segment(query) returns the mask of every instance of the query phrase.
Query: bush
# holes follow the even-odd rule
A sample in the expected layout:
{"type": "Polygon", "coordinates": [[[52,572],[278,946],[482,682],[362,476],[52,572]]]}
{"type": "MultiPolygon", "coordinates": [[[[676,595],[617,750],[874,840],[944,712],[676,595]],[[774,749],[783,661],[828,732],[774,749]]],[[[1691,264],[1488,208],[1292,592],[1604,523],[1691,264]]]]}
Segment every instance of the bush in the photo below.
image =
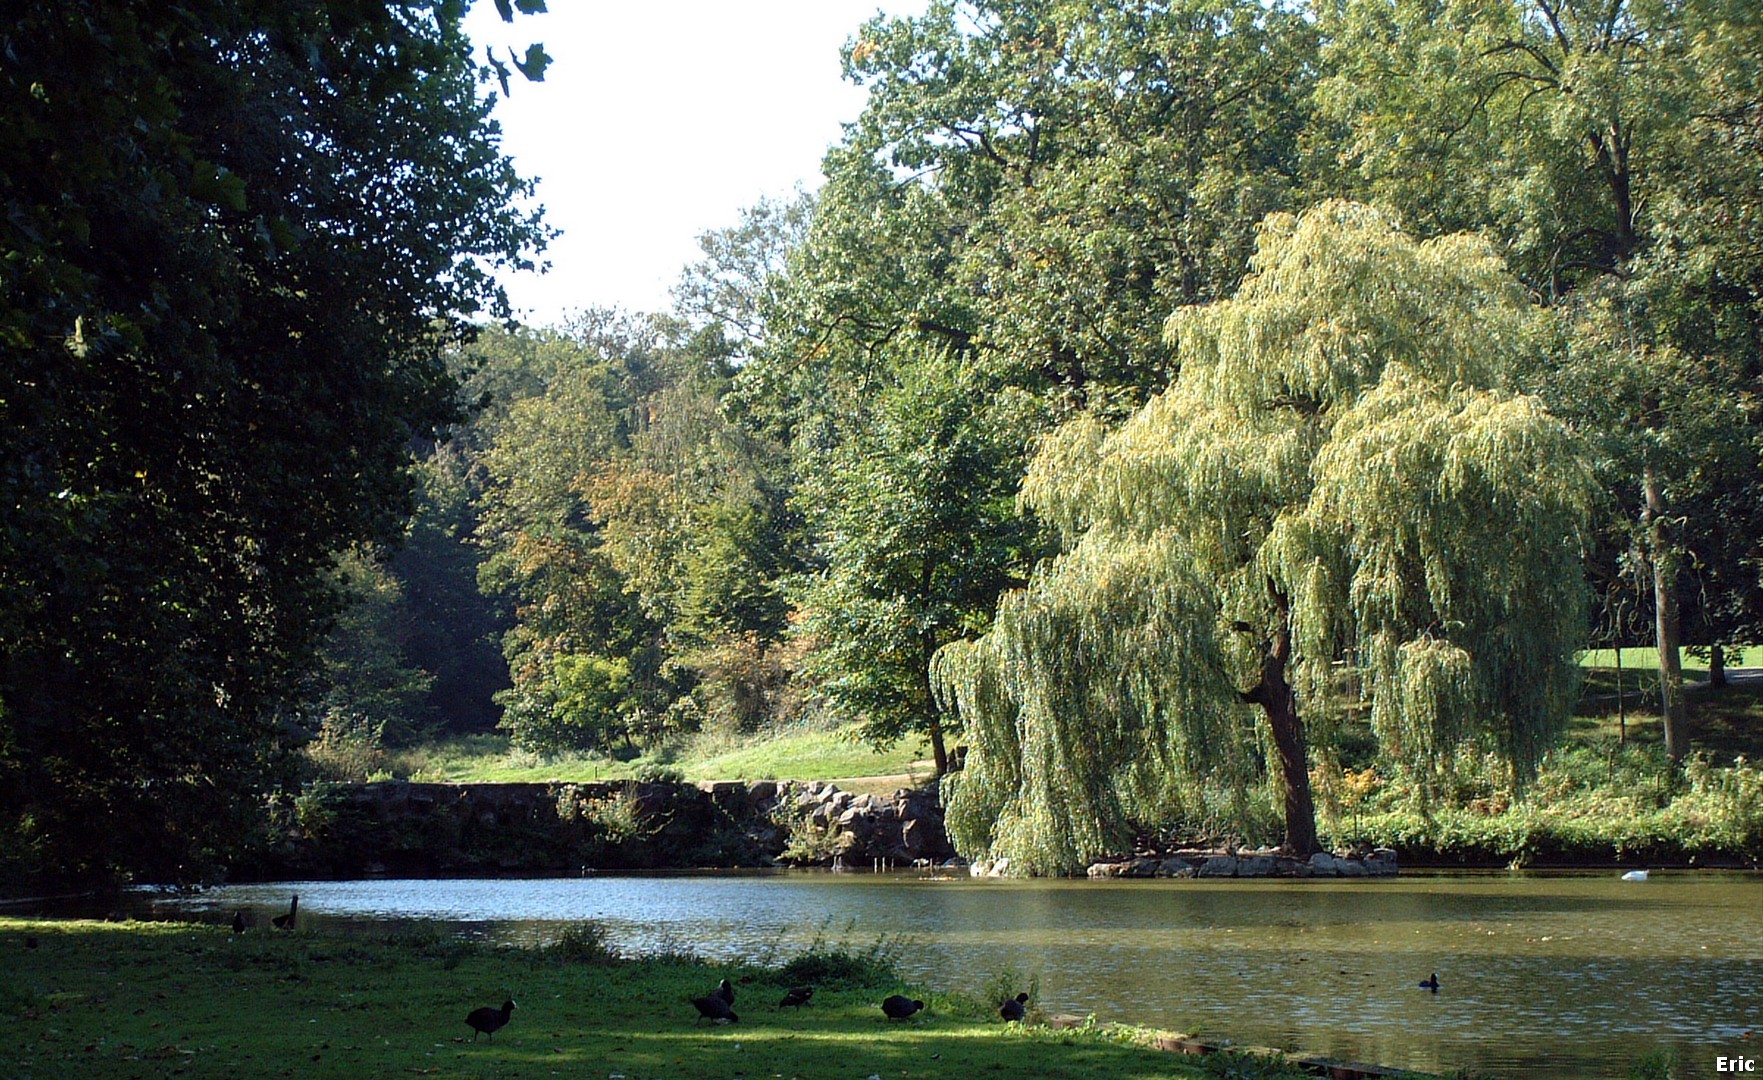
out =
{"type": "Polygon", "coordinates": [[[605,927],[596,921],[588,920],[567,927],[556,941],[544,949],[546,954],[561,963],[597,966],[609,966],[619,962],[625,958],[611,943],[605,927]]]}
{"type": "Polygon", "coordinates": [[[778,982],[790,985],[810,985],[821,988],[860,988],[899,982],[898,959],[907,944],[902,938],[883,935],[866,948],[858,949],[845,942],[829,943],[826,938],[826,927],[824,923],[806,950],[783,964],[778,970],[778,982]]]}

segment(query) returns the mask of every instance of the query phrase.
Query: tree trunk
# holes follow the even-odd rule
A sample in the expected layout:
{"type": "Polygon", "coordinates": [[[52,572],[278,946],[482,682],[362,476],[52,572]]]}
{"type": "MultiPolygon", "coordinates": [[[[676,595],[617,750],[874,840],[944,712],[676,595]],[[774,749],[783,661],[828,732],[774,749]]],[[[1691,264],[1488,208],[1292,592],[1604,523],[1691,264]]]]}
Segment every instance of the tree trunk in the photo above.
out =
{"type": "Polygon", "coordinates": [[[1286,677],[1291,651],[1289,606],[1284,595],[1276,592],[1275,597],[1279,612],[1279,624],[1263,651],[1261,679],[1257,687],[1242,695],[1244,700],[1261,706],[1268,721],[1279,757],[1285,794],[1286,849],[1300,858],[1313,854],[1318,848],[1314,809],[1308,770],[1307,743],[1303,722],[1298,714],[1294,693],[1286,677]]]}
{"type": "Polygon", "coordinates": [[[933,754],[935,776],[941,779],[948,771],[948,759],[942,729],[938,715],[933,711],[929,721],[929,732],[933,754]]]}
{"type": "Polygon", "coordinates": [[[1663,498],[1656,472],[1649,465],[1643,472],[1644,499],[1643,522],[1647,527],[1648,556],[1653,578],[1656,640],[1659,662],[1662,724],[1667,755],[1673,761],[1679,761],[1689,749],[1689,717],[1682,687],[1679,608],[1676,590],[1676,558],[1672,551],[1663,498]]]}

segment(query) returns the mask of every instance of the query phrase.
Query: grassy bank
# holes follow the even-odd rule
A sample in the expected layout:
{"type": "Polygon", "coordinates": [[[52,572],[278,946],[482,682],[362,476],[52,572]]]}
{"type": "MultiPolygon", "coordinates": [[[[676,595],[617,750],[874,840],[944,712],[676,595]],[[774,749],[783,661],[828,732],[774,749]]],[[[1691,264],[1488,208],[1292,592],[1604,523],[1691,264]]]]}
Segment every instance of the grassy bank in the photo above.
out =
{"type": "Polygon", "coordinates": [[[592,754],[540,754],[513,749],[504,735],[469,736],[387,754],[380,766],[388,776],[428,782],[475,783],[571,781],[575,782],[630,779],[664,768],[692,780],[828,779],[878,776],[927,778],[930,771],[922,762],[923,748],[909,741],[880,752],[859,740],[851,730],[799,731],[737,739],[704,736],[672,748],[667,754],[626,759],[592,754]]]}
{"type": "Polygon", "coordinates": [[[7,956],[0,992],[0,1028],[14,1077],[296,1077],[317,1080],[412,1074],[441,1078],[591,1076],[646,1080],[661,1077],[828,1077],[1037,1076],[1109,1080],[1130,1078],[1300,1075],[1271,1065],[1172,1056],[1143,1046],[1144,1033],[1090,1026],[1073,1030],[1003,1024],[990,1004],[903,985],[878,953],[822,952],[771,968],[718,966],[684,957],[630,961],[609,956],[592,932],[574,934],[548,950],[495,948],[419,933],[371,939],[254,930],[236,938],[224,927],[147,923],[42,922],[0,918],[0,948],[7,956]],[[699,1024],[689,1000],[710,991],[723,976],[735,981],[740,1024],[699,1024]],[[491,1039],[473,1041],[463,1018],[475,1007],[499,1005],[506,997],[518,1003],[510,1024],[491,1039]],[[906,1022],[887,1022],[875,1003],[898,991],[927,1000],[927,1013],[906,1022]],[[778,1008],[784,988],[817,975],[813,1001],[800,1011],[778,1008]]]}

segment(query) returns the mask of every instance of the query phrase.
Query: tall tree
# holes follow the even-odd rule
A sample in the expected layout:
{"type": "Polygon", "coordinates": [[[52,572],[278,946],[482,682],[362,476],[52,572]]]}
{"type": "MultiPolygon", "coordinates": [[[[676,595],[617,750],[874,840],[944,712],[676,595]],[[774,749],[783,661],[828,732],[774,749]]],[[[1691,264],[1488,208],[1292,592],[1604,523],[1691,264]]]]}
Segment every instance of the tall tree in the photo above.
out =
{"type": "Polygon", "coordinates": [[[0,733],[0,845],[36,870],[79,877],[126,868],[187,877],[241,836],[273,768],[280,704],[336,609],[330,567],[337,551],[397,535],[410,502],[409,445],[456,416],[443,347],[470,334],[469,317],[507,311],[492,272],[526,264],[545,237],[534,214],[516,207],[529,190],[499,151],[483,72],[472,62],[457,3],[294,2],[74,3],[18,9],[3,34],[0,146],[0,343],[6,373],[0,387],[0,733]]]}
{"type": "Polygon", "coordinates": [[[1589,512],[1592,479],[1582,450],[1537,400],[1508,391],[1530,342],[1535,312],[1492,250],[1469,236],[1415,244],[1378,211],[1331,202],[1295,218],[1277,214],[1264,225],[1252,274],[1231,300],[1177,311],[1166,328],[1182,364],[1179,380],[1112,434],[1086,416],[1048,440],[1029,475],[1024,495],[1064,533],[1070,548],[1004,602],[989,635],[946,648],[937,661],[944,693],[959,706],[973,750],[948,794],[950,826],[965,853],[1009,857],[1020,870],[1068,871],[1130,839],[1129,828],[1197,804],[1196,783],[1214,767],[1241,777],[1254,753],[1249,717],[1258,712],[1272,782],[1284,797],[1285,846],[1306,855],[1318,845],[1309,786],[1308,725],[1329,719],[1325,704],[1340,660],[1362,668],[1377,733],[1388,751],[1425,781],[1446,770],[1458,743],[1475,739],[1506,754],[1520,770],[1533,766],[1569,712],[1583,624],[1578,540],[1589,512]]]}
{"type": "Polygon", "coordinates": [[[1168,381],[1172,366],[1155,327],[1169,307],[1223,297],[1243,271],[1259,218],[1288,204],[1299,177],[1298,145],[1313,76],[1315,35],[1306,19],[1285,6],[1233,0],[1185,0],[1168,4],[1081,5],[1045,0],[1022,3],[938,0],[920,17],[872,20],[846,49],[846,74],[870,91],[864,112],[825,161],[827,181],[782,297],[788,332],[808,337],[790,362],[864,371],[870,350],[911,328],[961,348],[975,342],[1014,379],[1058,388],[1079,403],[1091,392],[1123,393],[1129,404],[1168,381]]]}
{"type": "Polygon", "coordinates": [[[487,551],[479,576],[485,589],[514,597],[515,622],[502,639],[513,685],[498,698],[505,709],[501,723],[518,745],[547,749],[598,747],[628,733],[624,722],[635,708],[631,688],[657,666],[648,651],[655,631],[608,554],[584,483],[629,437],[633,384],[655,361],[640,321],[591,327],[584,336],[544,335],[542,392],[515,400],[496,424],[494,440],[482,454],[486,477],[477,536],[487,551]]]}
{"type": "Polygon", "coordinates": [[[840,717],[861,722],[867,737],[884,744],[912,732],[930,743],[938,776],[948,771],[949,755],[944,733],[949,723],[931,689],[929,670],[935,652],[953,639],[985,629],[997,594],[1020,579],[1034,553],[1035,527],[1016,512],[1013,501],[1019,464],[1039,409],[1027,395],[1006,391],[969,356],[931,346],[909,356],[890,374],[892,380],[830,448],[806,462],[800,497],[805,513],[818,531],[824,568],[807,579],[799,597],[813,650],[807,672],[840,717]]]}
{"type": "MultiPolygon", "coordinates": [[[[1655,402],[1675,395],[1676,357],[1707,373],[1702,392],[1729,390],[1763,374],[1763,270],[1749,222],[1763,209],[1763,180],[1755,167],[1754,124],[1763,100],[1753,55],[1763,40],[1763,8],[1721,0],[1679,4],[1640,0],[1590,4],[1561,0],[1341,0],[1320,6],[1329,70],[1317,95],[1325,113],[1344,126],[1338,158],[1344,190],[1389,202],[1428,233],[1480,228],[1499,239],[1521,276],[1558,306],[1576,341],[1565,362],[1624,366],[1627,387],[1650,381],[1655,402]],[[1594,357],[1609,347],[1627,351],[1625,360],[1594,357]]],[[[1638,556],[1630,564],[1651,583],[1668,747],[1676,758],[1689,747],[1688,717],[1678,674],[1680,608],[1691,580],[1718,593],[1712,611],[1726,627],[1746,626],[1756,605],[1754,516],[1763,480],[1753,463],[1690,453],[1695,435],[1656,428],[1672,410],[1635,398],[1613,416],[1600,394],[1552,397],[1558,412],[1606,442],[1613,418],[1630,447],[1610,460],[1633,467],[1620,477],[1622,527],[1608,531],[1638,556]],[[1707,570],[1696,579],[1682,572],[1693,565],[1707,570]]],[[[1724,412],[1744,428],[1754,421],[1741,396],[1689,412],[1724,412]]],[[[1568,374],[1544,386],[1588,386],[1594,377],[1568,374]]],[[[1741,430],[1715,443],[1729,448],[1752,437],[1741,430]]]]}

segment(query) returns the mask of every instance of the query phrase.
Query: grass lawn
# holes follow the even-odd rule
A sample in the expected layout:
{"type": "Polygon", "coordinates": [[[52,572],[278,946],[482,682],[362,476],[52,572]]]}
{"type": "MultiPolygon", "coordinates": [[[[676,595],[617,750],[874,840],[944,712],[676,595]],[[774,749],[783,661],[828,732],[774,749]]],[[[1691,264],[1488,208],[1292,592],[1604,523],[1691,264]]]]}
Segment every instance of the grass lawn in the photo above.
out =
{"type": "Polygon", "coordinates": [[[803,732],[732,748],[720,753],[681,763],[689,779],[807,779],[909,774],[920,780],[927,779],[933,770],[923,760],[926,750],[915,742],[905,741],[880,753],[845,732],[803,732]]]}
{"type": "Polygon", "coordinates": [[[687,959],[584,963],[560,951],[495,948],[433,936],[354,938],[254,930],[236,938],[224,927],[181,924],[38,921],[0,918],[0,950],[6,957],[0,989],[0,1027],[11,1077],[221,1077],[317,1080],[413,1075],[443,1078],[733,1078],[997,1077],[1122,1078],[1299,1075],[1266,1065],[1183,1057],[1145,1048],[1140,1033],[1090,1027],[1063,1031],[1003,1024],[985,1002],[951,999],[900,984],[819,987],[808,1008],[785,1011],[778,1004],[790,976],[775,969],[721,967],[687,959]],[[736,982],[738,1025],[700,1024],[689,999],[708,993],[725,975],[736,982]],[[463,1018],[475,1007],[500,1005],[506,996],[517,1003],[511,1022],[491,1039],[474,1040],[463,1018]],[[909,1022],[888,1022],[876,1007],[881,997],[899,991],[924,999],[930,1008],[909,1022]]]}
{"type": "MultiPolygon", "coordinates": [[[[1625,673],[1641,672],[1656,673],[1658,666],[1658,652],[1653,646],[1640,647],[1626,647],[1619,650],[1622,667],[1625,673]]],[[[1616,670],[1618,649],[1592,649],[1580,653],[1580,663],[1583,668],[1616,670]]],[[[1725,664],[1729,669],[1763,662],[1763,647],[1750,646],[1743,648],[1728,648],[1725,652],[1725,664]]],[[[1708,662],[1684,652],[1680,658],[1685,673],[1699,679],[1706,677],[1708,662]]]]}
{"type": "MultiPolygon", "coordinates": [[[[931,769],[920,763],[926,750],[910,740],[879,753],[846,731],[806,731],[781,734],[742,743],[701,739],[665,765],[692,780],[821,779],[909,774],[917,780],[928,779],[931,769]]],[[[632,778],[654,764],[641,758],[629,761],[588,754],[542,755],[511,749],[505,736],[482,735],[454,739],[392,754],[394,775],[427,782],[490,783],[615,780],[632,778]]],[[[900,783],[887,781],[874,786],[891,790],[900,783]]]]}

